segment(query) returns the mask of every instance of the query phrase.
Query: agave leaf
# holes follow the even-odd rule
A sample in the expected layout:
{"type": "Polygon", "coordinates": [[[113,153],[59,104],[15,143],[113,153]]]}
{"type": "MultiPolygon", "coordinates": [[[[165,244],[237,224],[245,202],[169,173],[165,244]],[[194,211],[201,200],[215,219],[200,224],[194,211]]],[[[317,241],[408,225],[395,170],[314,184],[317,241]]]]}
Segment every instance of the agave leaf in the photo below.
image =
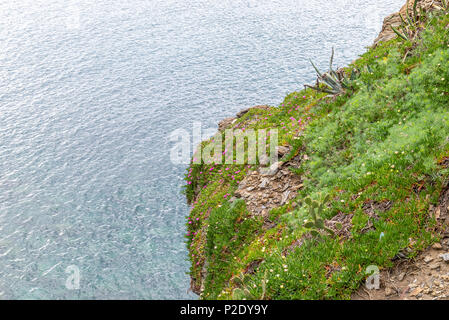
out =
{"type": "Polygon", "coordinates": [[[340,79],[341,81],[341,76],[340,76],[333,70],[332,69],[329,73],[332,77],[334,80],[338,82],[340,79]]]}
{"type": "Polygon", "coordinates": [[[329,78],[326,78],[324,81],[324,83],[332,89],[332,90],[337,92],[341,90],[341,86],[338,84],[333,80],[329,78]]]}
{"type": "Polygon", "coordinates": [[[406,12],[406,16],[410,26],[413,26],[413,22],[409,14],[409,0],[407,0],[406,7],[407,8],[406,12]]]}
{"type": "Polygon", "coordinates": [[[403,25],[406,25],[407,24],[405,20],[404,19],[404,18],[400,12],[399,15],[401,19],[403,25]]]}
{"type": "Polygon", "coordinates": [[[338,81],[334,80],[331,76],[327,75],[323,75],[323,81],[329,86],[335,90],[337,90],[341,89],[341,87],[338,83],[338,81]]]}
{"type": "Polygon", "coordinates": [[[334,70],[332,68],[334,56],[334,47],[332,47],[332,51],[330,61],[330,65],[329,70],[332,71],[334,70]]]}
{"type": "Polygon", "coordinates": [[[414,18],[413,16],[414,21],[417,21],[418,16],[417,9],[418,0],[415,0],[414,3],[413,8],[413,12],[414,18]]]}
{"type": "Polygon", "coordinates": [[[323,92],[323,93],[336,94],[336,92],[332,91],[322,88],[314,86],[304,85],[304,87],[312,89],[316,91],[323,92]]]}
{"type": "Polygon", "coordinates": [[[312,61],[313,60],[309,60],[312,65],[314,68],[316,72],[319,76],[320,77],[322,77],[322,74],[321,73],[312,61]]]}
{"type": "Polygon", "coordinates": [[[401,38],[407,41],[408,39],[408,37],[400,33],[395,27],[391,26],[392,30],[401,38]]]}
{"type": "Polygon", "coordinates": [[[350,85],[350,82],[348,80],[344,79],[343,79],[341,83],[343,89],[348,89],[350,85]]]}
{"type": "Polygon", "coordinates": [[[401,25],[400,28],[404,35],[408,35],[409,34],[409,30],[407,26],[405,25],[401,25]]]}

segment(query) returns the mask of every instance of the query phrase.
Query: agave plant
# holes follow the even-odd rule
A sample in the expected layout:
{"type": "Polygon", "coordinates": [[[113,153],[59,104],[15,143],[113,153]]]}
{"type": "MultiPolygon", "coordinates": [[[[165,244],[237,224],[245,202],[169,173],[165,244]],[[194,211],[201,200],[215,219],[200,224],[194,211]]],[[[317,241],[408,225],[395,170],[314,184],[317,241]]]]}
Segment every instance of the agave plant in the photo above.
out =
{"type": "Polygon", "coordinates": [[[324,221],[321,217],[325,205],[330,199],[329,195],[326,195],[320,202],[312,200],[310,197],[306,198],[305,201],[309,208],[309,215],[311,219],[306,221],[304,224],[304,227],[311,229],[312,236],[320,236],[320,231],[324,231],[328,233],[333,236],[335,232],[329,228],[325,226],[324,221]]]}
{"type": "MultiPolygon", "coordinates": [[[[407,40],[412,40],[416,36],[418,32],[422,27],[422,21],[425,14],[425,10],[417,5],[420,0],[414,0],[412,12],[412,15],[409,14],[409,0],[407,0],[406,8],[406,15],[405,19],[400,13],[399,15],[401,19],[402,23],[399,27],[400,30],[391,25],[392,30],[402,39],[407,40]]],[[[442,4],[446,9],[446,4],[445,0],[442,0],[442,4]]]]}
{"type": "Polygon", "coordinates": [[[333,47],[331,56],[330,61],[329,71],[325,73],[321,73],[315,65],[310,59],[310,61],[315,70],[317,74],[317,83],[315,86],[305,85],[306,88],[310,88],[317,91],[331,94],[336,95],[343,93],[348,89],[350,85],[350,81],[355,80],[359,72],[358,70],[354,69],[352,71],[349,79],[346,78],[344,71],[338,72],[334,71],[332,65],[333,65],[334,51],[333,47]]]}

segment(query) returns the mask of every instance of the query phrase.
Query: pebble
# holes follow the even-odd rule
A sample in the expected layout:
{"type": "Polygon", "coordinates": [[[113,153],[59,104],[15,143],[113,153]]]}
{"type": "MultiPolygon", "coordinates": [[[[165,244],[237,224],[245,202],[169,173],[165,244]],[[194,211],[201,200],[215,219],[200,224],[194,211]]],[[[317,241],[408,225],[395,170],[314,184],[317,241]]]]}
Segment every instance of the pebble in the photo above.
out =
{"type": "Polygon", "coordinates": [[[427,263],[428,263],[433,260],[433,257],[429,256],[427,256],[424,258],[424,262],[427,263]]]}
{"type": "Polygon", "coordinates": [[[429,265],[429,268],[433,270],[440,268],[440,265],[438,263],[434,263],[434,264],[429,265]]]}
{"type": "Polygon", "coordinates": [[[389,287],[388,286],[385,290],[385,296],[390,296],[394,294],[394,291],[389,287]]]}
{"type": "Polygon", "coordinates": [[[448,262],[449,262],[449,253],[444,253],[446,254],[440,254],[440,258],[441,257],[443,261],[448,262]]]}
{"type": "Polygon", "coordinates": [[[421,293],[423,290],[421,287],[419,287],[417,288],[410,293],[410,296],[413,297],[414,297],[421,293]]]}

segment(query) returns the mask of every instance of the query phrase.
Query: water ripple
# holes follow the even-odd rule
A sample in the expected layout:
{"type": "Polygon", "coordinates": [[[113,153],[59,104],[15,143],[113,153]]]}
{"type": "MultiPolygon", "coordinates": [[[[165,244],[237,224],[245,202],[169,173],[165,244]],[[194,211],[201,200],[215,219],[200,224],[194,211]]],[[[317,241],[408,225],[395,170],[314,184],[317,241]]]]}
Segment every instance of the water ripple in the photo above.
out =
{"type": "Polygon", "coordinates": [[[0,5],[0,299],[109,299],[196,298],[186,291],[189,285],[187,253],[184,242],[184,218],[188,211],[181,190],[184,167],[170,164],[167,135],[176,128],[191,130],[193,121],[202,121],[204,128],[215,127],[217,122],[243,108],[257,104],[279,104],[286,92],[298,89],[313,79],[313,71],[307,61],[310,56],[321,66],[326,66],[331,46],[336,46],[336,64],[346,64],[362,52],[379,31],[383,17],[399,8],[404,0],[380,0],[367,6],[364,0],[337,0],[331,7],[326,0],[195,1],[163,0],[94,0],[69,1],[55,0],[5,0],[0,5]],[[80,290],[68,290],[65,285],[67,278],[66,267],[76,265],[80,272],[80,290]]]}

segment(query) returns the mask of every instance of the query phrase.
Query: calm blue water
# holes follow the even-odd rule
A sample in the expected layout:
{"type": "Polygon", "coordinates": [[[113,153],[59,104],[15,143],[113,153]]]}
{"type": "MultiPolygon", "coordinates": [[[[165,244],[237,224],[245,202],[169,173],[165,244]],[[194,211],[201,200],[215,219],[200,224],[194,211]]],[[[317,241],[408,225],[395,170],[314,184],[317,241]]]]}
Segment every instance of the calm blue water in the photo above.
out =
{"type": "Polygon", "coordinates": [[[383,17],[399,9],[405,0],[378,0],[367,5],[365,0],[336,0],[331,6],[328,0],[189,1],[171,0],[130,0],[126,1],[98,0],[1,0],[0,8],[0,299],[130,299],[197,298],[187,291],[189,285],[187,253],[184,242],[184,219],[189,210],[180,192],[185,165],[173,165],[169,159],[169,133],[178,128],[190,130],[193,121],[201,121],[204,128],[215,127],[217,122],[243,108],[258,104],[278,104],[287,93],[314,79],[313,70],[307,61],[310,57],[323,68],[327,65],[331,47],[336,46],[336,63],[342,65],[351,61],[371,43],[380,29],[383,17]],[[73,264],[80,272],[79,290],[69,290],[65,283],[70,274],[64,271],[73,264]]]}

